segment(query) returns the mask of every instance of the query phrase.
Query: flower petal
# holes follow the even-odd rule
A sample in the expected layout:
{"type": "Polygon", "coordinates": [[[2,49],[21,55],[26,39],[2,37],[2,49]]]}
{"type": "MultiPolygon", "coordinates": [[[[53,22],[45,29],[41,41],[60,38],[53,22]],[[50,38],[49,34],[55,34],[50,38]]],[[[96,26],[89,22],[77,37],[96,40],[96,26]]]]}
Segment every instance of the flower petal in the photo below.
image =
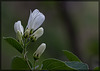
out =
{"type": "Polygon", "coordinates": [[[32,27],[34,19],[39,12],[38,8],[37,10],[36,8],[33,12],[33,14],[31,10],[30,9],[30,14],[27,27],[26,26],[26,30],[27,28],[32,29],[32,27]]]}
{"type": "Polygon", "coordinates": [[[35,18],[33,24],[32,29],[33,27],[35,31],[40,25],[41,27],[41,25],[44,21],[45,20],[45,16],[41,13],[38,13],[37,17],[35,18]]]}
{"type": "Polygon", "coordinates": [[[39,53],[40,57],[41,55],[44,51],[46,49],[46,45],[47,44],[43,43],[38,47],[37,52],[38,53],[39,53]]]}
{"type": "Polygon", "coordinates": [[[40,28],[34,32],[31,36],[37,37],[36,38],[36,40],[43,35],[44,31],[44,29],[42,27],[40,28]]]}
{"type": "Polygon", "coordinates": [[[14,29],[17,34],[17,31],[20,31],[22,34],[23,36],[24,29],[22,25],[21,26],[21,21],[17,21],[16,23],[15,21],[14,28],[14,29]]]}
{"type": "Polygon", "coordinates": [[[40,13],[38,9],[35,9],[32,14],[31,10],[30,9],[30,14],[27,27],[26,26],[26,30],[27,28],[31,30],[31,29],[35,30],[42,24],[45,19],[45,16],[41,13],[40,13]]]}
{"type": "Polygon", "coordinates": [[[34,53],[33,55],[34,59],[39,59],[42,54],[46,48],[46,44],[44,43],[42,43],[37,49],[34,53]]]}

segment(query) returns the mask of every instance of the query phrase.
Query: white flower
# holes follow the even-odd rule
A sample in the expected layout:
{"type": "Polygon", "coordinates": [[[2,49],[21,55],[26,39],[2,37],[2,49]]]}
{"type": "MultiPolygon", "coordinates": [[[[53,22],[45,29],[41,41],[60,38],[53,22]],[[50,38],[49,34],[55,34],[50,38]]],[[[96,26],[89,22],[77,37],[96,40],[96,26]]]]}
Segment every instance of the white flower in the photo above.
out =
{"type": "Polygon", "coordinates": [[[26,31],[28,29],[33,31],[36,30],[40,25],[41,27],[41,25],[45,19],[45,17],[41,12],[40,13],[38,9],[35,9],[33,12],[33,14],[31,10],[30,11],[30,17],[29,15],[28,25],[26,27],[26,31]]]}
{"type": "Polygon", "coordinates": [[[44,31],[44,29],[42,27],[40,28],[34,32],[31,36],[32,41],[33,40],[36,40],[43,35],[44,31]]]}
{"type": "Polygon", "coordinates": [[[33,56],[35,60],[39,59],[42,54],[46,48],[46,44],[44,43],[42,43],[34,53],[33,56]]]}
{"type": "Polygon", "coordinates": [[[22,42],[22,38],[24,30],[23,26],[21,25],[21,21],[17,21],[16,23],[15,21],[14,28],[14,29],[16,33],[17,38],[21,44],[22,42]]]}
{"type": "Polygon", "coordinates": [[[24,29],[22,25],[21,26],[21,21],[17,21],[16,23],[15,21],[14,28],[14,29],[17,34],[18,30],[23,36],[24,29]]]}

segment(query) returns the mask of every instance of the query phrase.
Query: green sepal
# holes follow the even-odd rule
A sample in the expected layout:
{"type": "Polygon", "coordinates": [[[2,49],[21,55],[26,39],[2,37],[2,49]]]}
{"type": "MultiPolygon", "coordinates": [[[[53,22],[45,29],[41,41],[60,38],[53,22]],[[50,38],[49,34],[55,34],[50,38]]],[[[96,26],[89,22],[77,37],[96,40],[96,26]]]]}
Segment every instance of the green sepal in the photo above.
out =
{"type": "Polygon", "coordinates": [[[33,36],[31,36],[30,39],[33,43],[34,42],[36,41],[36,38],[33,36]]]}

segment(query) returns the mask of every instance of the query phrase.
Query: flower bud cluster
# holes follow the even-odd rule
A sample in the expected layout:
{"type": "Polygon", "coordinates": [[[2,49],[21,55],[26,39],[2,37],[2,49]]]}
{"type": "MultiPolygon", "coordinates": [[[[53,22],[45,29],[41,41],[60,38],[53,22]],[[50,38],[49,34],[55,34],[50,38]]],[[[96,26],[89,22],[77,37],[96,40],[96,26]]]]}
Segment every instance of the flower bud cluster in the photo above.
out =
{"type": "MultiPolygon", "coordinates": [[[[15,22],[14,27],[15,32],[16,32],[17,39],[22,45],[23,43],[23,37],[25,39],[29,39],[29,41],[35,41],[40,37],[43,35],[44,31],[45,30],[41,27],[40,27],[44,21],[45,20],[45,16],[37,9],[36,9],[32,12],[30,9],[30,14],[29,18],[28,23],[25,29],[25,33],[24,30],[24,29],[22,25],[21,26],[21,21],[19,21],[15,22]]],[[[34,59],[38,59],[44,51],[46,47],[46,44],[44,43],[43,42],[35,52],[33,55],[34,59]]]]}

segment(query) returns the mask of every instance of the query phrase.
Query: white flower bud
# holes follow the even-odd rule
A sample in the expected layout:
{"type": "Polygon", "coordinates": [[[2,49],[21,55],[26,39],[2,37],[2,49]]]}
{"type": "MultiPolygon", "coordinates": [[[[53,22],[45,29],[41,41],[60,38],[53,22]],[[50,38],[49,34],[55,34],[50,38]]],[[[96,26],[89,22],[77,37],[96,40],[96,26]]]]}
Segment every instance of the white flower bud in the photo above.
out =
{"type": "Polygon", "coordinates": [[[21,26],[21,21],[17,21],[16,23],[15,21],[14,28],[14,29],[17,34],[17,31],[21,32],[22,36],[23,35],[24,29],[22,25],[21,26]]]}
{"type": "Polygon", "coordinates": [[[33,56],[35,60],[39,59],[40,57],[43,53],[46,48],[46,44],[44,43],[42,43],[34,53],[33,56]]]}
{"type": "Polygon", "coordinates": [[[14,29],[16,33],[17,38],[21,44],[22,42],[22,38],[24,30],[23,26],[21,25],[21,21],[17,21],[16,23],[15,21],[14,28],[14,29]]]}
{"type": "Polygon", "coordinates": [[[40,10],[36,9],[33,11],[33,14],[31,10],[30,9],[30,14],[27,27],[26,28],[26,29],[30,29],[31,30],[32,28],[33,31],[37,29],[43,22],[45,20],[45,16],[40,12],[38,11],[40,10]]]}
{"type": "Polygon", "coordinates": [[[31,36],[31,40],[33,37],[33,41],[35,39],[36,40],[43,35],[44,31],[44,29],[42,27],[40,28],[34,32],[31,36]]]}

